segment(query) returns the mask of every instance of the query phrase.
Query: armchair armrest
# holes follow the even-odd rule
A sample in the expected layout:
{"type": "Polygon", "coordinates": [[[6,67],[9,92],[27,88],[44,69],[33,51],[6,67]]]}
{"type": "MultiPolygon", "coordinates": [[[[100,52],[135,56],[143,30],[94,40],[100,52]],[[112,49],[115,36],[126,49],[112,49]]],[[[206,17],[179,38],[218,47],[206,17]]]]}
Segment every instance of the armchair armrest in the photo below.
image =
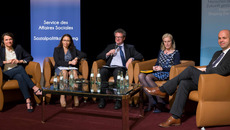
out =
{"type": "Polygon", "coordinates": [[[143,61],[136,64],[135,63],[134,72],[134,79],[135,83],[138,83],[139,81],[138,75],[139,75],[141,70],[152,70],[152,67],[156,64],[157,60],[158,59],[153,59],[151,60],[143,61]]]}
{"type": "Polygon", "coordinates": [[[199,101],[229,101],[230,103],[230,86],[229,88],[230,82],[230,76],[223,76],[216,74],[201,74],[199,78],[198,89],[199,101]]]}
{"type": "Polygon", "coordinates": [[[2,87],[1,87],[3,84],[3,75],[1,67],[0,68],[0,90],[2,90],[2,87]]]}
{"type": "Polygon", "coordinates": [[[198,104],[196,114],[196,123],[198,127],[206,126],[210,126],[229,125],[230,123],[230,111],[229,113],[230,105],[230,89],[229,85],[230,83],[230,76],[223,76],[216,74],[201,74],[199,78],[198,89],[198,104]]]}
{"type": "MultiPolygon", "coordinates": [[[[101,59],[94,61],[92,67],[94,75],[97,75],[98,69],[102,68],[102,66],[106,65],[106,61],[101,59]]],[[[96,78],[96,76],[93,77],[96,78]]]]}
{"type": "Polygon", "coordinates": [[[128,70],[129,82],[130,84],[133,83],[134,77],[134,68],[137,62],[138,63],[142,61],[136,60],[133,61],[131,63],[130,65],[129,63],[128,70]]]}
{"type": "Polygon", "coordinates": [[[53,66],[51,61],[49,57],[46,57],[43,62],[43,72],[45,84],[46,88],[48,86],[50,86],[50,82],[49,82],[51,78],[52,74],[53,66]]]}
{"type": "Polygon", "coordinates": [[[31,75],[32,77],[35,81],[36,86],[40,88],[41,88],[40,82],[41,80],[41,71],[40,64],[37,62],[30,61],[28,65],[25,67],[25,72],[26,70],[27,74],[31,75]]]}
{"type": "Polygon", "coordinates": [[[83,73],[82,74],[82,76],[84,79],[88,79],[89,72],[88,63],[85,59],[81,59],[80,61],[79,68],[79,72],[83,73]]]}
{"type": "Polygon", "coordinates": [[[181,64],[173,65],[170,70],[169,79],[171,79],[175,77],[183,71],[186,67],[191,66],[195,66],[195,62],[190,60],[181,60],[181,62],[180,60],[181,64]]]}

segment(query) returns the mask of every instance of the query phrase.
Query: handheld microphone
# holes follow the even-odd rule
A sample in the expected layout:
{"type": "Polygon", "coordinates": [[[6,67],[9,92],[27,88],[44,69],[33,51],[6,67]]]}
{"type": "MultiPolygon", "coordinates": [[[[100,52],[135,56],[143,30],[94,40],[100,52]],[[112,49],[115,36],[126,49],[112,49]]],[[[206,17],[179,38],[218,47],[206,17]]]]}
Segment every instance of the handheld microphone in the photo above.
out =
{"type": "MultiPolygon", "coordinates": [[[[116,50],[114,51],[116,51],[119,46],[117,45],[116,44],[114,49],[116,50]]],[[[111,54],[112,57],[114,54],[111,54]]],[[[117,52],[115,52],[115,53],[116,53],[117,52]]]]}
{"type": "Polygon", "coordinates": [[[118,45],[115,45],[115,51],[118,47],[118,45]]]}

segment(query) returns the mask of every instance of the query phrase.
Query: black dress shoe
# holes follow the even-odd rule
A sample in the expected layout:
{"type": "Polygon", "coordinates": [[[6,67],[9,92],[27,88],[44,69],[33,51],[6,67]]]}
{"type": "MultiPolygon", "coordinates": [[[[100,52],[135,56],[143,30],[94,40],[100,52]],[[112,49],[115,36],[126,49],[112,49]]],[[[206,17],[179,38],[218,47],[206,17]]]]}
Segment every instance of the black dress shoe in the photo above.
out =
{"type": "Polygon", "coordinates": [[[99,108],[104,108],[106,104],[105,100],[101,98],[98,105],[99,108]]]}
{"type": "Polygon", "coordinates": [[[115,104],[114,109],[117,110],[121,108],[121,103],[118,99],[115,104]]]}

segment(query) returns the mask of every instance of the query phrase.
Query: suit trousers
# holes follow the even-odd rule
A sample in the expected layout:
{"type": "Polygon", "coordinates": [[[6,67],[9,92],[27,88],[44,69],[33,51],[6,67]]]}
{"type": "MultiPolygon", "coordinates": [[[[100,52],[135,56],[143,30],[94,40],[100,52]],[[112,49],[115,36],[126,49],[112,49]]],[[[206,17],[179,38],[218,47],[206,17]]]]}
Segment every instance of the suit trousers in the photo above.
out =
{"type": "Polygon", "coordinates": [[[184,107],[186,103],[186,101],[190,92],[190,91],[199,89],[198,88],[198,82],[200,74],[204,74],[206,72],[203,72],[192,66],[188,66],[183,72],[182,71],[179,75],[168,81],[162,86],[166,93],[170,95],[174,94],[177,89],[177,91],[176,96],[174,102],[170,111],[170,113],[179,117],[181,117],[181,116],[183,112],[184,107]],[[178,84],[180,86],[177,88],[178,84]]]}
{"type": "Polygon", "coordinates": [[[19,65],[20,66],[17,66],[9,70],[3,72],[4,79],[6,80],[10,79],[14,79],[18,81],[19,87],[25,99],[29,98],[31,97],[29,92],[29,88],[33,88],[35,85],[30,78],[23,67],[19,65]]]}
{"type": "MultiPolygon", "coordinates": [[[[116,83],[117,79],[118,70],[123,71],[123,75],[124,77],[127,69],[125,68],[120,67],[114,68],[107,68],[103,67],[100,69],[101,79],[102,84],[106,82],[108,82],[109,78],[112,76],[114,76],[114,80],[116,83]]],[[[104,90],[106,89],[102,89],[101,92],[102,93],[106,93],[104,90]]],[[[103,99],[105,98],[100,98],[103,99]]]]}
{"type": "Polygon", "coordinates": [[[100,70],[101,77],[101,81],[103,82],[107,82],[112,75],[114,78],[115,83],[117,79],[118,70],[123,71],[123,76],[125,76],[126,72],[127,69],[122,67],[112,68],[108,68],[102,67],[100,70]]]}

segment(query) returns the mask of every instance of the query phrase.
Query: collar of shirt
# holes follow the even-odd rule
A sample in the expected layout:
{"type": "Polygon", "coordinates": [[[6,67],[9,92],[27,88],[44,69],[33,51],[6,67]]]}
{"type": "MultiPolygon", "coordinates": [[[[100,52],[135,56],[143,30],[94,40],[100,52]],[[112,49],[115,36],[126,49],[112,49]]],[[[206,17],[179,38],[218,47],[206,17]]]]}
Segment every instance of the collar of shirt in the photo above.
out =
{"type": "Polygon", "coordinates": [[[124,47],[124,43],[123,43],[119,45],[116,43],[117,46],[122,46],[122,49],[124,47]]]}
{"type": "Polygon", "coordinates": [[[221,62],[225,55],[228,51],[230,48],[229,48],[224,51],[221,52],[224,53],[222,57],[219,61],[219,62],[216,63],[214,67],[217,67],[220,62],[221,62]]]}
{"type": "Polygon", "coordinates": [[[228,52],[230,48],[226,49],[224,52],[223,50],[224,55],[228,52]]]}

